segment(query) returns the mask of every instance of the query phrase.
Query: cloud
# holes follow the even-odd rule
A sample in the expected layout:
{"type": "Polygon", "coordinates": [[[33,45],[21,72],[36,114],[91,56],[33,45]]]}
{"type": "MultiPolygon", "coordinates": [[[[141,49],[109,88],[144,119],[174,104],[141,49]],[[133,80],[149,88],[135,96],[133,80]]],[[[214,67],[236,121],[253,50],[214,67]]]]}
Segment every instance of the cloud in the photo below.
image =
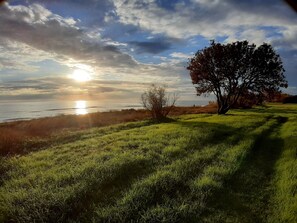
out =
{"type": "MultiPolygon", "coordinates": [[[[105,18],[106,17],[112,18],[113,12],[113,5],[112,1],[108,0],[88,0],[87,2],[83,0],[62,0],[64,1],[56,0],[31,0],[26,2],[32,4],[34,3],[41,4],[46,8],[55,8],[58,13],[56,14],[62,14],[66,17],[71,17],[74,13],[84,27],[90,27],[94,28],[94,26],[103,26],[107,25],[105,18]]],[[[12,5],[14,2],[18,3],[18,1],[11,0],[12,5]]],[[[26,4],[25,2],[22,4],[26,4]]]]}
{"type": "MultiPolygon", "coordinates": [[[[186,38],[197,35],[203,36],[209,39],[221,36],[229,36],[244,29],[250,30],[251,32],[259,30],[259,27],[268,26],[281,27],[285,27],[285,30],[294,27],[297,22],[296,13],[289,9],[285,3],[280,1],[270,1],[269,5],[264,1],[237,1],[233,0],[229,1],[217,1],[193,0],[186,4],[179,2],[174,5],[174,10],[168,10],[158,5],[156,1],[145,1],[131,0],[127,1],[115,0],[116,11],[120,21],[124,24],[132,24],[140,27],[145,30],[149,30],[154,33],[163,33],[171,37],[186,38]]],[[[249,36],[252,42],[254,40],[253,36],[249,36]]],[[[286,36],[285,32],[281,33],[286,36]]],[[[256,39],[259,37],[256,34],[256,39]]]]}
{"type": "Polygon", "coordinates": [[[187,98],[195,92],[185,67],[185,63],[192,51],[205,46],[208,39],[218,39],[222,41],[231,41],[247,39],[260,45],[263,41],[272,43],[283,58],[289,83],[297,85],[295,76],[297,60],[296,56],[297,43],[296,39],[297,21],[296,14],[285,4],[280,1],[270,1],[268,6],[266,2],[254,0],[250,1],[188,0],[184,1],[130,0],[125,1],[119,0],[92,0],[88,1],[78,0],[53,1],[43,0],[24,1],[23,5],[13,5],[20,2],[12,0],[11,5],[5,4],[0,7],[0,53],[1,97],[21,97],[22,94],[32,98],[39,94],[43,97],[53,98],[66,97],[119,98],[137,98],[141,93],[144,87],[153,82],[158,83],[165,83],[170,86],[171,90],[181,91],[187,98]],[[94,78],[90,83],[79,84],[67,78],[68,73],[46,74],[52,77],[39,78],[44,75],[37,62],[47,59],[69,66],[67,72],[71,72],[79,64],[91,65],[94,78]],[[18,78],[19,83],[11,81],[18,78]],[[136,50],[132,53],[131,46],[136,50]],[[189,40],[196,40],[195,44],[189,40]],[[61,79],[54,79],[59,75],[61,79]],[[42,4],[32,4],[33,2],[42,4]]]}
{"type": "Polygon", "coordinates": [[[158,40],[152,41],[133,41],[129,42],[132,46],[136,47],[138,53],[144,53],[157,54],[165,51],[170,49],[172,45],[173,44],[168,41],[166,41],[159,39],[158,40]]]}
{"type": "MultiPolygon", "coordinates": [[[[289,84],[289,86],[297,86],[297,49],[289,49],[291,50],[283,49],[279,49],[278,52],[280,55],[282,59],[284,67],[286,71],[285,74],[289,84]]],[[[296,95],[297,93],[297,92],[295,93],[296,95]]]]}
{"type": "MultiPolygon", "coordinates": [[[[134,0],[124,1],[116,0],[115,3],[116,12],[121,23],[133,25],[153,34],[162,34],[170,37],[186,39],[194,38],[200,36],[206,39],[215,39],[227,42],[241,40],[247,40],[258,45],[267,42],[272,44],[282,56],[284,63],[288,79],[290,84],[296,85],[296,76],[295,57],[286,56],[286,52],[297,49],[297,41],[296,37],[297,33],[297,20],[296,13],[283,1],[269,1],[269,5],[266,1],[253,0],[251,1],[245,0],[241,1],[233,0],[228,1],[210,0],[192,0],[184,2],[180,1],[173,1],[169,8],[160,5],[158,1],[151,0],[147,1],[142,1],[134,0]]],[[[176,59],[182,59],[183,55],[171,53],[171,56],[176,59]]],[[[168,63],[171,60],[163,60],[168,63]]]]}
{"type": "Polygon", "coordinates": [[[297,32],[297,25],[291,25],[293,26],[285,27],[282,31],[282,38],[274,39],[272,42],[273,45],[279,48],[284,48],[288,50],[295,49],[297,49],[297,38],[296,40],[297,32]]]}
{"type": "Polygon", "coordinates": [[[77,27],[75,19],[71,18],[64,18],[51,12],[40,5],[34,4],[27,7],[25,6],[10,6],[6,4],[0,8],[0,15],[1,39],[5,38],[11,41],[15,41],[23,43],[40,50],[67,58],[72,58],[78,60],[83,60],[91,64],[95,64],[98,66],[135,66],[138,64],[130,55],[122,53],[115,45],[106,45],[99,40],[90,38],[85,34],[83,30],[77,27]]]}
{"type": "Polygon", "coordinates": [[[297,87],[295,86],[291,87],[287,87],[289,88],[283,90],[283,92],[284,92],[291,95],[297,95],[297,87]]]}
{"type": "MultiPolygon", "coordinates": [[[[179,61],[171,61],[167,63],[155,64],[139,64],[137,69],[130,68],[130,67],[118,69],[112,68],[107,68],[103,71],[99,68],[94,68],[94,72],[98,76],[90,82],[80,83],[61,75],[57,76],[23,78],[19,77],[15,80],[9,79],[0,82],[0,99],[21,99],[23,94],[25,99],[40,99],[35,95],[42,95],[43,98],[54,99],[90,99],[95,100],[102,99],[118,100],[122,98],[133,101],[138,101],[140,96],[143,91],[149,84],[154,83],[166,84],[174,91],[178,91],[178,86],[183,83],[185,78],[187,79],[186,71],[179,61]]],[[[190,83],[190,78],[188,82],[190,83]]]]}
{"type": "MultiPolygon", "coordinates": [[[[40,5],[35,4],[27,6],[10,6],[6,4],[0,10],[0,24],[1,30],[0,37],[1,57],[9,58],[1,61],[2,68],[12,68],[19,71],[15,73],[14,78],[24,79],[26,73],[37,71],[38,67],[32,65],[32,61],[36,62],[47,59],[51,59],[63,64],[67,64],[70,67],[74,67],[78,64],[88,64],[94,68],[95,78],[118,79],[125,79],[128,77],[137,81],[139,80],[147,82],[165,82],[169,79],[173,79],[174,74],[179,72],[179,68],[171,64],[165,65],[141,64],[129,55],[120,51],[118,47],[126,47],[125,43],[104,39],[99,39],[94,36],[88,36],[89,33],[76,26],[75,19],[71,18],[66,19],[58,15],[54,14],[40,5]]],[[[172,41],[178,41],[174,39],[165,40],[157,39],[146,43],[136,41],[132,43],[147,52],[156,53],[171,47],[172,41]]],[[[60,75],[68,76],[65,73],[60,75]]]]}
{"type": "Polygon", "coordinates": [[[171,57],[176,58],[183,59],[187,59],[193,56],[193,55],[183,53],[179,52],[174,52],[170,54],[171,57]]]}
{"type": "Polygon", "coordinates": [[[54,55],[51,54],[42,50],[39,50],[28,45],[20,42],[12,41],[6,38],[1,38],[1,33],[0,36],[0,69],[4,70],[8,70],[6,69],[12,70],[19,71],[23,73],[29,72],[33,72],[37,71],[37,67],[31,64],[33,62],[40,61],[48,59],[54,59],[54,55]]]}
{"type": "Polygon", "coordinates": [[[44,77],[42,78],[38,78],[19,81],[7,81],[4,83],[0,83],[0,99],[32,99],[32,100],[41,98],[48,99],[61,99],[65,100],[70,99],[83,99],[98,100],[100,99],[109,100],[128,97],[134,100],[138,100],[140,95],[147,84],[141,82],[129,81],[115,81],[95,80],[84,83],[78,83],[68,78],[54,77],[44,77]]]}

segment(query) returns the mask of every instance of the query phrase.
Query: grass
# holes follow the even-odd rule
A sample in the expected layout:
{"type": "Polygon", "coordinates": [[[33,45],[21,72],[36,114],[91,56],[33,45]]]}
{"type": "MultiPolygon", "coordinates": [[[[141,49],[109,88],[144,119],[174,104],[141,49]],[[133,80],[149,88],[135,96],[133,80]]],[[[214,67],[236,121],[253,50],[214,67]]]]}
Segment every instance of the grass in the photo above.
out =
{"type": "Polygon", "coordinates": [[[208,114],[191,114],[178,116],[166,123],[153,123],[149,121],[140,121],[87,129],[73,132],[68,132],[52,141],[48,142],[52,138],[42,138],[46,144],[42,150],[31,148],[28,152],[16,156],[2,157],[0,167],[1,174],[0,187],[0,222],[296,222],[297,199],[296,190],[297,186],[296,165],[297,106],[270,104],[267,108],[260,107],[249,110],[234,110],[223,116],[208,114]]]}
{"type": "Polygon", "coordinates": [[[269,219],[270,222],[297,222],[297,157],[297,117],[292,115],[291,115],[288,122],[283,125],[280,131],[281,137],[284,141],[284,144],[281,157],[276,163],[274,180],[273,183],[275,186],[274,191],[274,195],[272,198],[273,212],[269,219]]]}
{"type": "MultiPolygon", "coordinates": [[[[55,141],[64,141],[68,139],[73,140],[69,135],[69,131],[79,131],[95,127],[100,127],[129,122],[145,120],[149,118],[149,113],[144,110],[127,109],[127,110],[118,111],[102,112],[93,113],[85,115],[62,115],[54,117],[50,117],[35,119],[27,121],[21,121],[4,123],[0,123],[0,156],[23,154],[41,149],[55,141]],[[64,134],[66,130],[68,134],[64,134]]],[[[175,116],[183,114],[208,113],[215,113],[216,109],[216,104],[212,104],[202,107],[176,107],[171,111],[171,115],[175,116]]]]}
{"type": "Polygon", "coordinates": [[[270,184],[275,162],[279,156],[283,143],[280,137],[278,136],[280,119],[276,118],[277,119],[272,119],[271,124],[264,129],[262,129],[262,134],[259,134],[260,138],[255,142],[250,153],[246,157],[239,168],[237,169],[232,178],[225,182],[225,187],[216,194],[208,205],[208,211],[205,213],[204,218],[206,222],[221,222],[223,218],[228,222],[265,222],[270,211],[268,207],[269,197],[272,191],[270,184]]]}

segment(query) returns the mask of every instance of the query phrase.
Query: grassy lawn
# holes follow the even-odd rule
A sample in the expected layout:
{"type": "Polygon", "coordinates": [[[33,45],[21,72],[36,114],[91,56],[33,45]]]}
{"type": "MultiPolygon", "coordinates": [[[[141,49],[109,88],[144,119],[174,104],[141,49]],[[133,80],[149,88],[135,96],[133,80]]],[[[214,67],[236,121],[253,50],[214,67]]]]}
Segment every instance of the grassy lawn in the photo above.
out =
{"type": "Polygon", "coordinates": [[[84,130],[69,134],[68,140],[62,140],[55,143],[49,143],[47,147],[27,154],[6,158],[2,157],[0,167],[0,222],[293,222],[297,221],[297,106],[271,104],[266,107],[260,107],[249,110],[234,110],[223,116],[207,114],[194,114],[179,116],[166,123],[155,124],[149,121],[134,122],[84,130]]]}

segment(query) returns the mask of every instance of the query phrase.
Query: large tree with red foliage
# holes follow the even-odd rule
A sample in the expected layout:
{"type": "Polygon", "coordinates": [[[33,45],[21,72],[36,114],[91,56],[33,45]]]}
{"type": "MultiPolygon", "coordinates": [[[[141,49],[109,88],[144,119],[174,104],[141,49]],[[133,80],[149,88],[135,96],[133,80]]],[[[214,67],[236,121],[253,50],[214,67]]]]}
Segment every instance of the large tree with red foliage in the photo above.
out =
{"type": "Polygon", "coordinates": [[[190,59],[187,68],[190,72],[192,82],[195,86],[198,95],[214,93],[217,99],[218,107],[218,114],[224,114],[237,102],[240,97],[244,97],[244,93],[252,94],[259,98],[264,99],[270,95],[279,92],[281,87],[287,87],[287,82],[284,75],[284,70],[280,56],[274,50],[271,45],[264,43],[258,47],[254,44],[249,44],[248,41],[238,41],[233,43],[223,44],[213,42],[207,47],[197,52],[194,57],[190,59]]]}

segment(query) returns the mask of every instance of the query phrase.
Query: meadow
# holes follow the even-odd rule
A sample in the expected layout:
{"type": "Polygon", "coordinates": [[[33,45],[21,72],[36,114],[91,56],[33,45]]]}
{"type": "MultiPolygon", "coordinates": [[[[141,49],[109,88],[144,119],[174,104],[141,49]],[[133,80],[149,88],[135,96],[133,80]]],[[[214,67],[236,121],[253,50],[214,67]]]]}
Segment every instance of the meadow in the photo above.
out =
{"type": "MultiPolygon", "coordinates": [[[[117,110],[105,112],[99,112],[82,115],[61,115],[57,116],[40,118],[22,121],[8,122],[0,123],[0,156],[6,156],[18,154],[24,154],[36,150],[38,150],[55,142],[68,141],[73,139],[73,132],[74,132],[95,127],[101,127],[116,124],[149,119],[150,115],[148,111],[141,109],[137,110],[133,109],[125,109],[120,111],[117,110]]],[[[216,113],[216,106],[213,102],[208,105],[201,107],[198,106],[194,107],[174,107],[171,113],[172,116],[176,116],[184,114],[207,113],[216,113]]]]}
{"type": "Polygon", "coordinates": [[[25,152],[22,148],[9,154],[9,147],[1,158],[0,170],[1,174],[0,185],[0,222],[239,222],[243,223],[256,222],[297,222],[297,105],[268,104],[267,106],[243,110],[231,110],[227,115],[205,114],[190,114],[175,116],[163,123],[156,123],[144,118],[139,121],[116,124],[103,127],[93,126],[89,128],[66,132],[61,136],[40,138],[45,146],[31,145],[25,152]]]}

